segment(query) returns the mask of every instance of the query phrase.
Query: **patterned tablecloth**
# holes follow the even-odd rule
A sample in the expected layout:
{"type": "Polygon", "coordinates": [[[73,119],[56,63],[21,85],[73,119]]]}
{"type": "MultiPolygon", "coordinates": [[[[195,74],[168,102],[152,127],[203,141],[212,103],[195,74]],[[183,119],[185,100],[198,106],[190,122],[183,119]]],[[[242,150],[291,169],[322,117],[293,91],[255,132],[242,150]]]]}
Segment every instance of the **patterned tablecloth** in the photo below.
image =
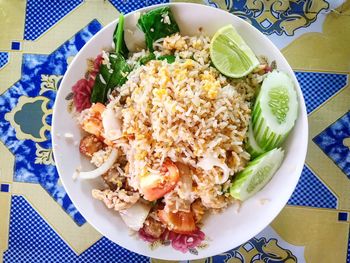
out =
{"type": "MultiPolygon", "coordinates": [[[[0,225],[0,262],[149,262],[150,259],[130,252],[106,239],[90,226],[72,204],[64,190],[58,176],[53,158],[50,132],[53,102],[61,79],[73,57],[89,39],[105,25],[116,18],[119,12],[126,13],[145,6],[163,2],[165,0],[54,0],[50,1],[32,0],[0,0],[0,225]]],[[[350,194],[350,88],[348,81],[350,66],[350,1],[322,0],[200,0],[194,1],[226,10],[246,20],[265,34],[280,48],[295,71],[305,97],[310,127],[308,153],[305,166],[297,187],[287,205],[271,225],[245,244],[226,253],[196,262],[282,262],[335,263],[350,262],[349,229],[350,194]]]]}

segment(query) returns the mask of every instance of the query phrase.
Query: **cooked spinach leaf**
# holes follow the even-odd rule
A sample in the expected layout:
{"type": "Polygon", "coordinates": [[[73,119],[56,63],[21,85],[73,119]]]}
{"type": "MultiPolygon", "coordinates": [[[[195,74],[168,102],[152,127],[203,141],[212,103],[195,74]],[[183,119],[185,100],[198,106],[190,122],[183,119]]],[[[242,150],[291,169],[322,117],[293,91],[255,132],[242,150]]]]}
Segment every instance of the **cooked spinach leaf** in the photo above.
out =
{"type": "Polygon", "coordinates": [[[101,65],[99,73],[96,77],[92,92],[91,98],[91,102],[95,103],[98,102],[104,103],[105,101],[106,103],[108,91],[114,89],[115,87],[123,85],[126,81],[127,75],[131,70],[124,57],[120,54],[114,53],[109,54],[109,60],[110,66],[109,68],[104,64],[101,65]]]}
{"type": "Polygon", "coordinates": [[[101,74],[98,74],[94,83],[90,99],[91,102],[94,103],[100,102],[103,103],[104,101],[104,91],[106,87],[106,85],[105,84],[101,82],[100,75],[101,74]]]}
{"type": "Polygon", "coordinates": [[[118,23],[113,34],[113,39],[115,46],[115,52],[109,54],[109,62],[107,67],[106,63],[101,65],[98,75],[96,77],[91,96],[90,100],[94,103],[99,102],[103,103],[106,102],[108,92],[118,86],[120,86],[125,83],[127,74],[131,71],[130,66],[125,62],[129,52],[126,46],[124,39],[124,16],[120,14],[118,23]]]}
{"type": "Polygon", "coordinates": [[[110,54],[110,59],[112,56],[115,57],[115,62],[112,64],[113,68],[113,72],[108,83],[107,87],[107,91],[115,88],[115,87],[123,85],[126,82],[128,73],[132,70],[131,69],[122,55],[117,53],[118,54],[110,54]]]}
{"type": "Polygon", "coordinates": [[[105,102],[105,95],[107,92],[107,85],[111,75],[113,75],[108,71],[110,70],[106,67],[107,66],[103,64],[100,66],[100,70],[96,77],[93,87],[91,97],[90,99],[92,103],[100,102],[103,103],[105,102]]]}
{"type": "Polygon", "coordinates": [[[173,34],[179,32],[179,28],[173,16],[169,7],[159,7],[141,15],[138,21],[138,27],[145,33],[146,45],[149,50],[153,52],[153,42],[159,39],[173,34]]]}
{"type": "Polygon", "coordinates": [[[148,63],[149,61],[154,60],[168,60],[166,61],[170,64],[174,62],[175,60],[175,56],[173,55],[164,55],[156,57],[154,53],[149,53],[149,54],[142,57],[139,60],[140,65],[144,65],[148,63]]]}
{"type": "Polygon", "coordinates": [[[152,60],[155,60],[156,58],[154,54],[155,53],[148,53],[150,54],[143,56],[144,57],[140,58],[139,63],[142,65],[144,65],[148,62],[152,60]]]}
{"type": "Polygon", "coordinates": [[[113,34],[113,41],[115,45],[115,49],[116,53],[118,53],[122,54],[124,58],[127,58],[129,51],[126,45],[124,38],[124,15],[122,14],[120,14],[118,23],[113,34]]]}
{"type": "Polygon", "coordinates": [[[170,64],[174,62],[175,60],[175,56],[173,55],[164,55],[157,57],[157,60],[168,60],[166,61],[170,64]]]}

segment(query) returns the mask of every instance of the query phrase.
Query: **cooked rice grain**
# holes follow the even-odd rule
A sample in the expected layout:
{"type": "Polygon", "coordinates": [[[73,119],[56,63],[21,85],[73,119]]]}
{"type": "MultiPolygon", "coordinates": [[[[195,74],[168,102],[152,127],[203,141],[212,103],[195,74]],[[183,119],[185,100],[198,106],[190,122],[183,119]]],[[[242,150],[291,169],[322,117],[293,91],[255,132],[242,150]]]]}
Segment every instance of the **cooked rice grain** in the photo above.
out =
{"type": "MultiPolygon", "coordinates": [[[[223,175],[223,170],[215,165],[211,169],[205,170],[197,165],[199,161],[206,161],[205,158],[215,158],[228,167],[230,176],[243,169],[250,157],[242,146],[247,134],[247,128],[250,117],[250,101],[256,92],[256,88],[263,79],[259,74],[250,74],[247,78],[236,80],[228,79],[211,66],[209,53],[210,39],[204,36],[193,37],[183,36],[177,34],[157,41],[154,45],[157,55],[175,54],[176,58],[175,63],[169,64],[165,61],[153,60],[131,72],[128,77],[128,81],[120,88],[118,96],[114,97],[111,103],[115,103],[116,107],[122,107],[122,132],[125,138],[135,138],[127,142],[120,140],[117,144],[121,146],[126,155],[129,162],[128,176],[130,185],[137,190],[141,191],[139,187],[139,177],[159,169],[166,158],[170,158],[174,162],[181,162],[192,166],[195,171],[192,178],[195,183],[191,193],[192,199],[201,198],[202,202],[207,208],[222,209],[234,200],[223,192],[223,184],[216,184],[223,175]]],[[[165,199],[166,206],[182,211],[188,210],[188,203],[184,204],[176,191],[180,188],[176,187],[165,199]]],[[[143,51],[134,55],[127,61],[131,65],[136,65],[136,59],[147,53],[143,51]]]]}

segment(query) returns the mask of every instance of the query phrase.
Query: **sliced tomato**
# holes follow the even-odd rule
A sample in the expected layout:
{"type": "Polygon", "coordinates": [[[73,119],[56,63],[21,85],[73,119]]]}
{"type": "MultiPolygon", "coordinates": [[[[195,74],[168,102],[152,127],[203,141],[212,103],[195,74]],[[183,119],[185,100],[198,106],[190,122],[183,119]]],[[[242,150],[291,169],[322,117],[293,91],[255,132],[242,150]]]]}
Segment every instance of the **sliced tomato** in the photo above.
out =
{"type": "Polygon", "coordinates": [[[164,163],[160,174],[150,174],[140,177],[140,187],[144,195],[144,198],[149,201],[153,201],[164,196],[167,193],[174,189],[176,185],[179,180],[179,171],[176,165],[172,161],[168,160],[164,162],[164,163]]]}
{"type": "Polygon", "coordinates": [[[197,227],[196,228],[194,216],[192,212],[184,212],[180,211],[176,213],[168,212],[164,210],[159,210],[157,213],[160,220],[166,225],[168,229],[176,233],[183,234],[189,234],[195,231],[196,231],[197,227]]]}

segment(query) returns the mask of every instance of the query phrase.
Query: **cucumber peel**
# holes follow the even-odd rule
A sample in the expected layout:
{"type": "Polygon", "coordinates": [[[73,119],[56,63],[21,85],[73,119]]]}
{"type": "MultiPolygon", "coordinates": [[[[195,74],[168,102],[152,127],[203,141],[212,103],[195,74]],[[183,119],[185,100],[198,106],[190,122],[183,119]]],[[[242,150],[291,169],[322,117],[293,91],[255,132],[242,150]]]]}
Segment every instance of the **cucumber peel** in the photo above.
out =
{"type": "Polygon", "coordinates": [[[243,201],[247,199],[259,191],[268,183],[275,173],[280,166],[282,162],[284,156],[284,152],[281,148],[277,148],[272,150],[261,155],[252,161],[249,162],[245,169],[238,173],[234,179],[233,183],[230,187],[230,193],[233,198],[243,201]]]}
{"type": "Polygon", "coordinates": [[[246,145],[246,149],[251,156],[253,158],[258,156],[264,153],[266,151],[260,147],[256,141],[255,138],[253,130],[252,123],[250,122],[248,130],[248,136],[246,145]]]}
{"type": "Polygon", "coordinates": [[[252,115],[253,131],[254,137],[258,145],[266,151],[267,151],[280,146],[293,127],[297,118],[298,112],[298,104],[297,95],[292,81],[289,76],[285,73],[277,71],[273,71],[266,77],[263,83],[254,107],[252,115]]]}

